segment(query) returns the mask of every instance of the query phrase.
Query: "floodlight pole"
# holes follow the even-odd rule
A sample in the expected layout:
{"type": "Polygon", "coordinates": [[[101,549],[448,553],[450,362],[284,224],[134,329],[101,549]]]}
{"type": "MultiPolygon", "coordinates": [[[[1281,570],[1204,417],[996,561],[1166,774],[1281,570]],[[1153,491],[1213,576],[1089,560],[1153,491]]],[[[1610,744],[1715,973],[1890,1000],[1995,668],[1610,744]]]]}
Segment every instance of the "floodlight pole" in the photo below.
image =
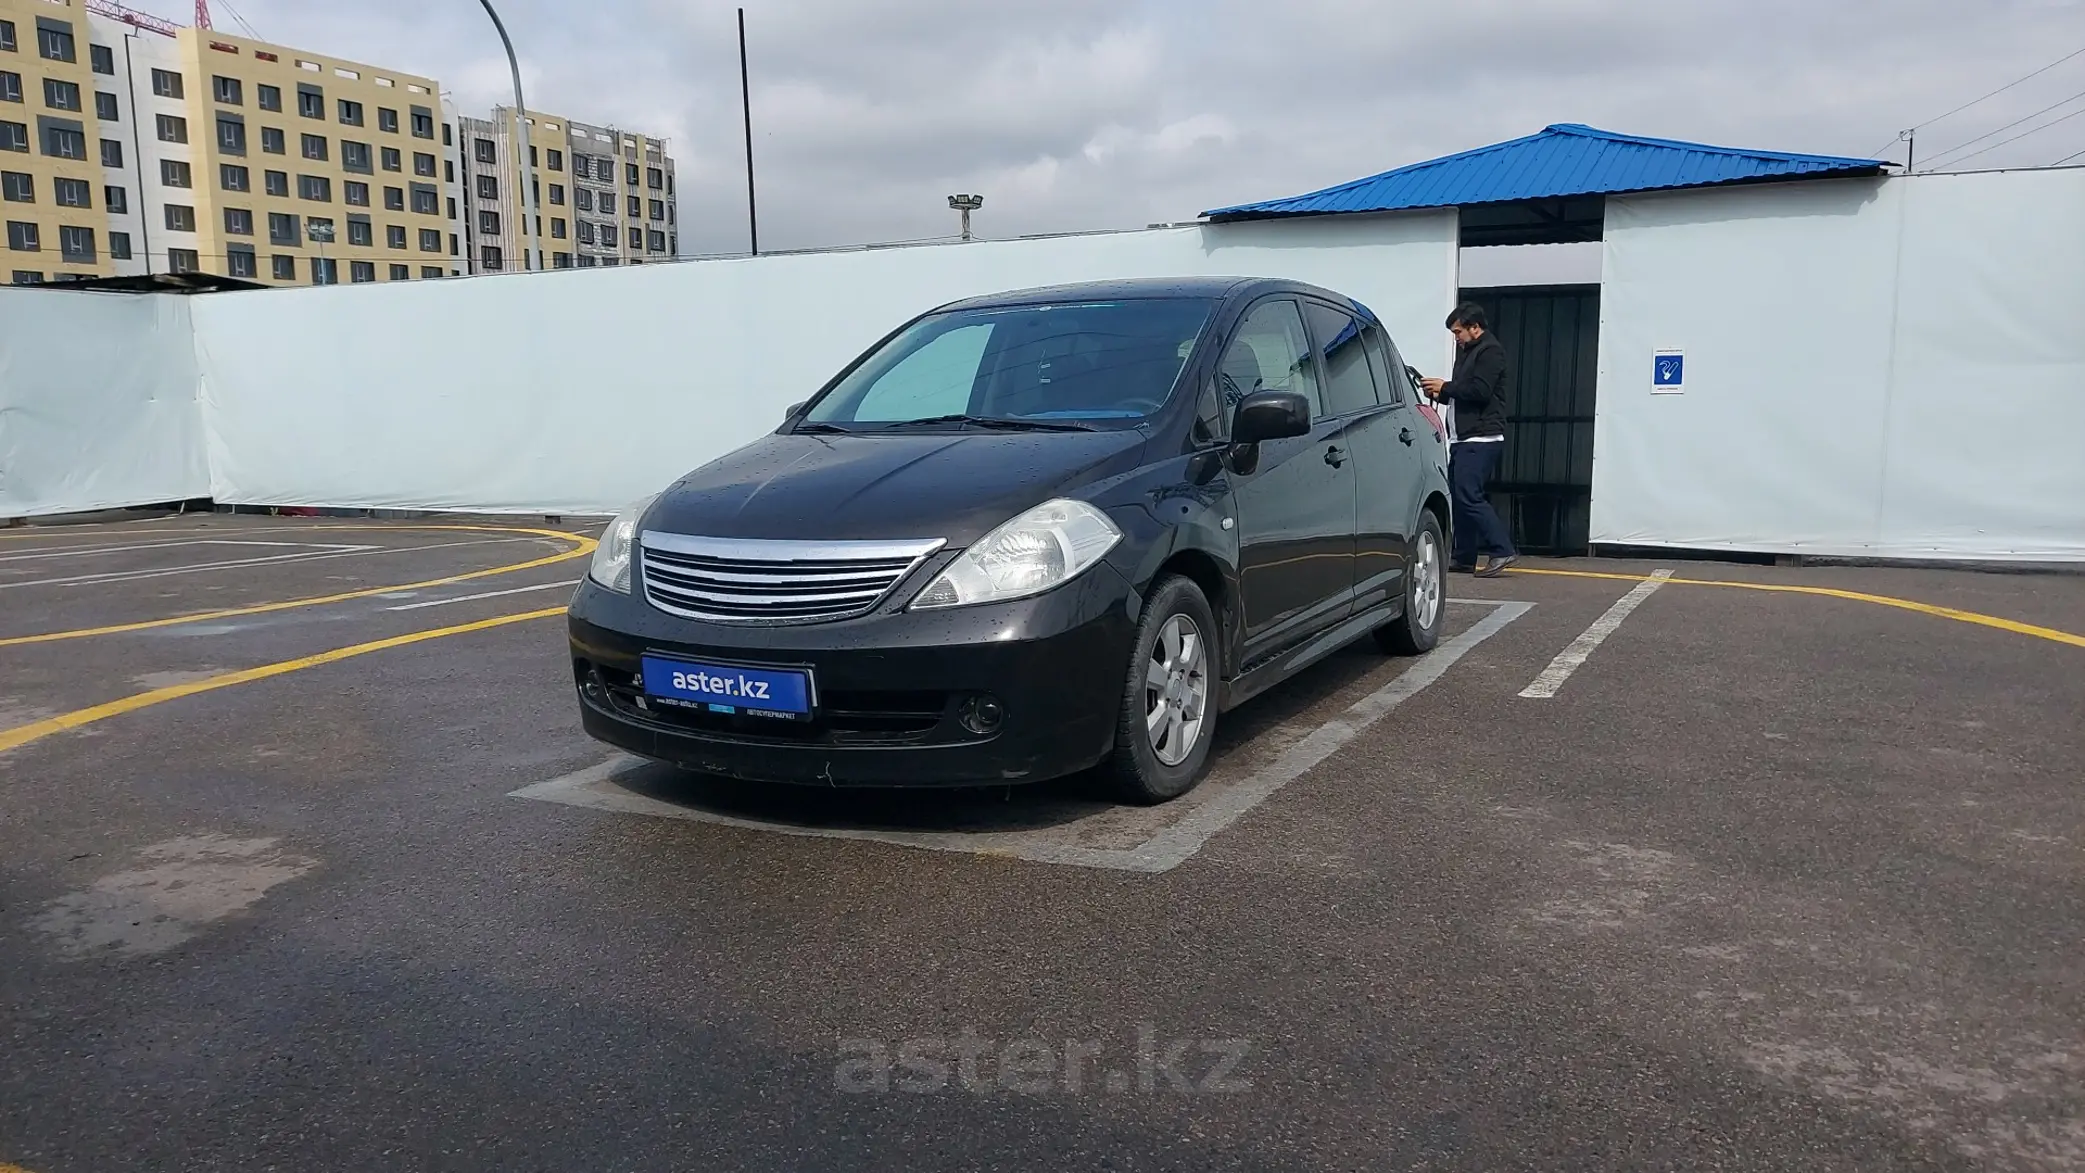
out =
{"type": "Polygon", "coordinates": [[[744,125],[748,203],[749,253],[758,256],[757,209],[754,175],[752,126],[750,116],[750,94],[747,58],[744,8],[737,9],[738,46],[741,71],[742,109],[744,125]]]}
{"type": "Polygon", "coordinates": [[[509,61],[515,98],[515,128],[522,171],[522,192],[517,198],[517,205],[522,207],[525,233],[524,269],[543,267],[537,231],[537,221],[539,217],[535,169],[528,132],[528,123],[518,62],[511,40],[490,0],[479,0],[494,24],[502,42],[509,61]]]}

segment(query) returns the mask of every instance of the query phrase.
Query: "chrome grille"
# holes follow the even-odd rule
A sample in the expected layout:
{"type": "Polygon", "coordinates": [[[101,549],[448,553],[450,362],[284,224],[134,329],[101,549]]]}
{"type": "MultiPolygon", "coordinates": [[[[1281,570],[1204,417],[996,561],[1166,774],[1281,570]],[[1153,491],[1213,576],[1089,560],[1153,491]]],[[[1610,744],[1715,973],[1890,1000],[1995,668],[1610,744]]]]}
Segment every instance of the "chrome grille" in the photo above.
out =
{"type": "Polygon", "coordinates": [[[849,618],[870,611],[912,570],[946,543],[943,539],[903,542],[794,541],[708,538],[649,531],[640,536],[641,571],[645,596],[652,605],[673,614],[720,623],[761,624],[805,623],[849,618]]]}

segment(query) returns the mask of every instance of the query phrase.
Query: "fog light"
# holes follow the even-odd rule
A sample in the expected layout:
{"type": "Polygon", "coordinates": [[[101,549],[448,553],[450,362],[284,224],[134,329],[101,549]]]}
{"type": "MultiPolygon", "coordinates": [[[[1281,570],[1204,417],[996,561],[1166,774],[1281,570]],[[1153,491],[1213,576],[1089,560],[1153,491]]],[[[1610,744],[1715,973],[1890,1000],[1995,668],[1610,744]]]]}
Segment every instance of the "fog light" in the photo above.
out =
{"type": "Polygon", "coordinates": [[[996,732],[1004,717],[1003,707],[997,699],[989,695],[975,695],[966,699],[959,711],[959,721],[967,731],[981,735],[996,732]]]}
{"type": "Polygon", "coordinates": [[[587,700],[602,704],[607,703],[608,697],[604,682],[596,669],[589,667],[580,681],[580,691],[587,700]]]}

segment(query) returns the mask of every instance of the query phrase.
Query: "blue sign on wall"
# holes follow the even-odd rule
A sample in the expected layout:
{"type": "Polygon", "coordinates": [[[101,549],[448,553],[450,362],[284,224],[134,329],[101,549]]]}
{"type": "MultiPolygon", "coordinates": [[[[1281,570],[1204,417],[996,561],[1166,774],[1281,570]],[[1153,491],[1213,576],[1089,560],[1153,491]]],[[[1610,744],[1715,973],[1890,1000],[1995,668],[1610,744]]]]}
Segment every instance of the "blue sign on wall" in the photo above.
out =
{"type": "Polygon", "coordinates": [[[1654,353],[1652,393],[1657,394],[1673,394],[1682,393],[1684,389],[1685,359],[1683,351],[1676,349],[1661,349],[1654,353]]]}

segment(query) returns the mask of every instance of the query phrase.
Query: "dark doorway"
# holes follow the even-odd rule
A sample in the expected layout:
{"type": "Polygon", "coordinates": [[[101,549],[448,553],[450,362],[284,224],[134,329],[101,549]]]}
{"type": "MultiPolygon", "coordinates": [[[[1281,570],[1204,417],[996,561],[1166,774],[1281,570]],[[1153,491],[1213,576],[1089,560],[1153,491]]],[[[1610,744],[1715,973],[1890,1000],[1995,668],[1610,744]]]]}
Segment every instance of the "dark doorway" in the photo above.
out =
{"type": "Polygon", "coordinates": [[[1460,296],[1484,307],[1493,329],[1507,349],[1513,372],[1506,450],[1490,496],[1511,528],[1514,545],[1528,553],[1578,555],[1588,551],[1600,287],[1596,284],[1465,288],[1460,296]]]}

